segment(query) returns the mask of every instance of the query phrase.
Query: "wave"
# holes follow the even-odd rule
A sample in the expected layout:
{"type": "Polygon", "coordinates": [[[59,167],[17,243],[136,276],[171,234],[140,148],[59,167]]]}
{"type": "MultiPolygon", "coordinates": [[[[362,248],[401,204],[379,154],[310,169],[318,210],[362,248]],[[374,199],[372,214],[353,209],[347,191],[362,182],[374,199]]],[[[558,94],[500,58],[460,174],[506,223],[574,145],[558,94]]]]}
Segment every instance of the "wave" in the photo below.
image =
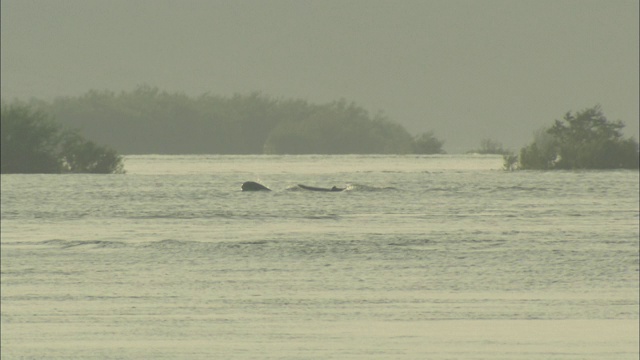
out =
{"type": "Polygon", "coordinates": [[[390,186],[383,187],[373,186],[362,184],[351,184],[347,186],[346,191],[350,191],[371,192],[396,191],[401,190],[397,188],[390,186]]]}
{"type": "Polygon", "coordinates": [[[317,220],[340,220],[342,216],[335,214],[325,214],[323,215],[306,215],[300,217],[304,219],[317,220]]]}
{"type": "Polygon", "coordinates": [[[119,241],[92,240],[69,240],[54,239],[50,240],[46,240],[30,244],[52,246],[57,247],[62,249],[66,249],[80,247],[103,248],[121,248],[129,246],[125,242],[119,241]]]}
{"type": "MultiPolygon", "coordinates": [[[[399,190],[398,188],[389,186],[385,187],[374,186],[362,184],[356,184],[347,184],[342,192],[370,192],[391,191],[395,191],[399,190]]],[[[297,185],[292,185],[285,189],[288,191],[309,191],[297,185]]],[[[328,186],[327,189],[331,189],[328,186]]],[[[340,188],[339,186],[336,187],[340,188]]]]}
{"type": "Polygon", "coordinates": [[[498,186],[486,189],[490,192],[517,191],[531,192],[540,191],[549,191],[549,188],[527,186],[515,185],[513,186],[498,186]]]}
{"type": "Polygon", "coordinates": [[[177,219],[181,220],[198,219],[209,219],[216,218],[229,219],[237,217],[242,216],[231,211],[217,212],[205,212],[183,211],[178,211],[176,212],[148,213],[132,215],[128,215],[124,216],[125,218],[136,219],[177,219]]]}

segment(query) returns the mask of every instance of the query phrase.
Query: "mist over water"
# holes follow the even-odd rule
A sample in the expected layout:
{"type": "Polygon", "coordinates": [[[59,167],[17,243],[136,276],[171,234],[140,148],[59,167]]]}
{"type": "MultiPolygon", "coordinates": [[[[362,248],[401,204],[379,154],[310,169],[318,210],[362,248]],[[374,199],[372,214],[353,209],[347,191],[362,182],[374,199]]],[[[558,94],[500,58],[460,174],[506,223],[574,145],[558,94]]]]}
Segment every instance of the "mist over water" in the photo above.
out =
{"type": "Polygon", "coordinates": [[[126,156],[126,175],[2,175],[2,318],[2,359],[135,358],[285,358],[540,359],[636,359],[638,354],[639,182],[638,171],[504,172],[500,156],[157,156],[126,156]],[[342,193],[303,191],[297,185],[347,187],[342,193]],[[269,187],[272,192],[241,192],[243,181],[256,181],[269,187]]]}

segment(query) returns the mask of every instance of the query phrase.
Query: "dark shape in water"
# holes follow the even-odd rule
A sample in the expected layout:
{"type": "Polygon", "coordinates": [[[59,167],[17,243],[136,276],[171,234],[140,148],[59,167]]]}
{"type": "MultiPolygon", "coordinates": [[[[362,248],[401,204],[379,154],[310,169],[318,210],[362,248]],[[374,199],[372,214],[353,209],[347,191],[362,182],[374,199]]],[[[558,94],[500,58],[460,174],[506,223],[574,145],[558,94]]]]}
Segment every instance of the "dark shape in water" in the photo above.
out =
{"type": "Polygon", "coordinates": [[[242,191],[271,191],[271,190],[263,185],[256,182],[251,181],[247,181],[242,184],[242,191]]]}
{"type": "Polygon", "coordinates": [[[314,187],[301,184],[298,184],[299,187],[306,190],[314,191],[333,192],[339,192],[344,190],[347,188],[339,188],[335,186],[334,186],[331,188],[326,188],[314,187]]]}

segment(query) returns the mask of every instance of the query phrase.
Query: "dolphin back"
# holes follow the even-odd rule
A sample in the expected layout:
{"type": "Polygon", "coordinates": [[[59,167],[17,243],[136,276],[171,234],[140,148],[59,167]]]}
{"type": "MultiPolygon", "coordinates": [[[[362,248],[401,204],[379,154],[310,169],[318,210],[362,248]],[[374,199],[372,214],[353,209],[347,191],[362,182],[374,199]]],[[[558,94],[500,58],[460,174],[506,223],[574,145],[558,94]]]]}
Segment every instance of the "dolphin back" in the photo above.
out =
{"type": "Polygon", "coordinates": [[[251,181],[247,181],[242,184],[242,191],[271,191],[271,190],[263,185],[256,182],[251,181]]]}

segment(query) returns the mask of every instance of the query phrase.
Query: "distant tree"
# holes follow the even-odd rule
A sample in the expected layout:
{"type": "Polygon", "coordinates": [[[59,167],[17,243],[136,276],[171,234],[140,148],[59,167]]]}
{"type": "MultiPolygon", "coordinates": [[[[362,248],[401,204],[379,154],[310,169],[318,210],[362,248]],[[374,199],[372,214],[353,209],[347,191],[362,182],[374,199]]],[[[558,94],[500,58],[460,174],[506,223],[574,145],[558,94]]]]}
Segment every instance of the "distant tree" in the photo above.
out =
{"type": "Polygon", "coordinates": [[[62,167],[60,159],[56,154],[57,147],[60,141],[59,126],[43,113],[38,111],[31,111],[29,107],[17,104],[9,105],[2,104],[0,121],[1,125],[0,133],[1,137],[1,173],[55,173],[60,171],[62,167]]]}
{"type": "Polygon", "coordinates": [[[85,140],[78,134],[70,131],[65,131],[47,115],[40,111],[34,111],[29,106],[19,103],[8,105],[2,104],[1,112],[1,173],[52,173],[75,172],[102,173],[119,173],[124,171],[121,158],[112,150],[85,140]]]}
{"type": "Polygon", "coordinates": [[[435,137],[434,131],[429,131],[422,134],[415,138],[414,143],[414,153],[421,154],[444,154],[445,152],[442,148],[444,142],[435,137]]]}
{"type": "Polygon", "coordinates": [[[317,153],[316,139],[310,131],[305,130],[303,124],[298,122],[280,122],[270,133],[263,146],[263,153],[270,154],[302,154],[317,153]]]}
{"type": "Polygon", "coordinates": [[[33,105],[51,115],[66,128],[78,129],[79,133],[88,140],[100,144],[109,144],[124,154],[254,154],[264,153],[283,154],[303,154],[307,153],[336,154],[391,153],[395,154],[412,153],[417,149],[427,153],[442,153],[442,142],[436,139],[423,139],[428,142],[416,147],[415,139],[401,126],[378,114],[372,116],[363,108],[345,100],[340,100],[324,104],[312,104],[300,99],[274,99],[257,92],[244,95],[238,94],[229,97],[206,94],[193,98],[180,93],[168,93],[151,86],[143,85],[131,91],[118,93],[92,90],[81,96],[57,98],[51,102],[37,101],[33,105]]]}
{"type": "Polygon", "coordinates": [[[621,121],[612,122],[607,120],[598,105],[578,112],[574,115],[569,112],[565,115],[562,121],[556,120],[553,126],[542,133],[537,134],[533,143],[521,149],[519,162],[522,169],[605,169],[624,168],[635,169],[639,168],[639,161],[638,144],[633,138],[623,139],[621,131],[624,125],[621,121]]]}
{"type": "Polygon", "coordinates": [[[548,133],[547,129],[541,129],[535,133],[533,142],[529,145],[521,149],[519,159],[519,168],[524,169],[533,169],[546,170],[554,168],[556,160],[558,156],[557,151],[558,144],[556,139],[548,133]]]}
{"type": "Polygon", "coordinates": [[[518,160],[518,156],[515,154],[510,152],[506,152],[508,153],[503,154],[503,166],[504,170],[508,171],[512,171],[516,169],[517,168],[518,160]]]}
{"type": "Polygon", "coordinates": [[[502,143],[495,141],[491,139],[482,139],[480,144],[480,148],[473,150],[467,152],[467,153],[486,154],[492,154],[505,155],[509,153],[509,151],[504,149],[502,143]]]}
{"type": "Polygon", "coordinates": [[[76,133],[70,132],[64,135],[59,156],[62,158],[63,172],[80,173],[95,173],[99,174],[116,173],[124,173],[123,163],[120,156],[112,149],[103,146],[99,146],[92,142],[86,140],[76,133]]]}
{"type": "Polygon", "coordinates": [[[376,116],[372,119],[364,109],[352,103],[341,100],[326,105],[316,106],[303,118],[291,119],[279,122],[270,133],[264,144],[264,152],[275,154],[347,154],[380,153],[410,153],[412,138],[404,128],[389,121],[381,115],[376,116]]]}

